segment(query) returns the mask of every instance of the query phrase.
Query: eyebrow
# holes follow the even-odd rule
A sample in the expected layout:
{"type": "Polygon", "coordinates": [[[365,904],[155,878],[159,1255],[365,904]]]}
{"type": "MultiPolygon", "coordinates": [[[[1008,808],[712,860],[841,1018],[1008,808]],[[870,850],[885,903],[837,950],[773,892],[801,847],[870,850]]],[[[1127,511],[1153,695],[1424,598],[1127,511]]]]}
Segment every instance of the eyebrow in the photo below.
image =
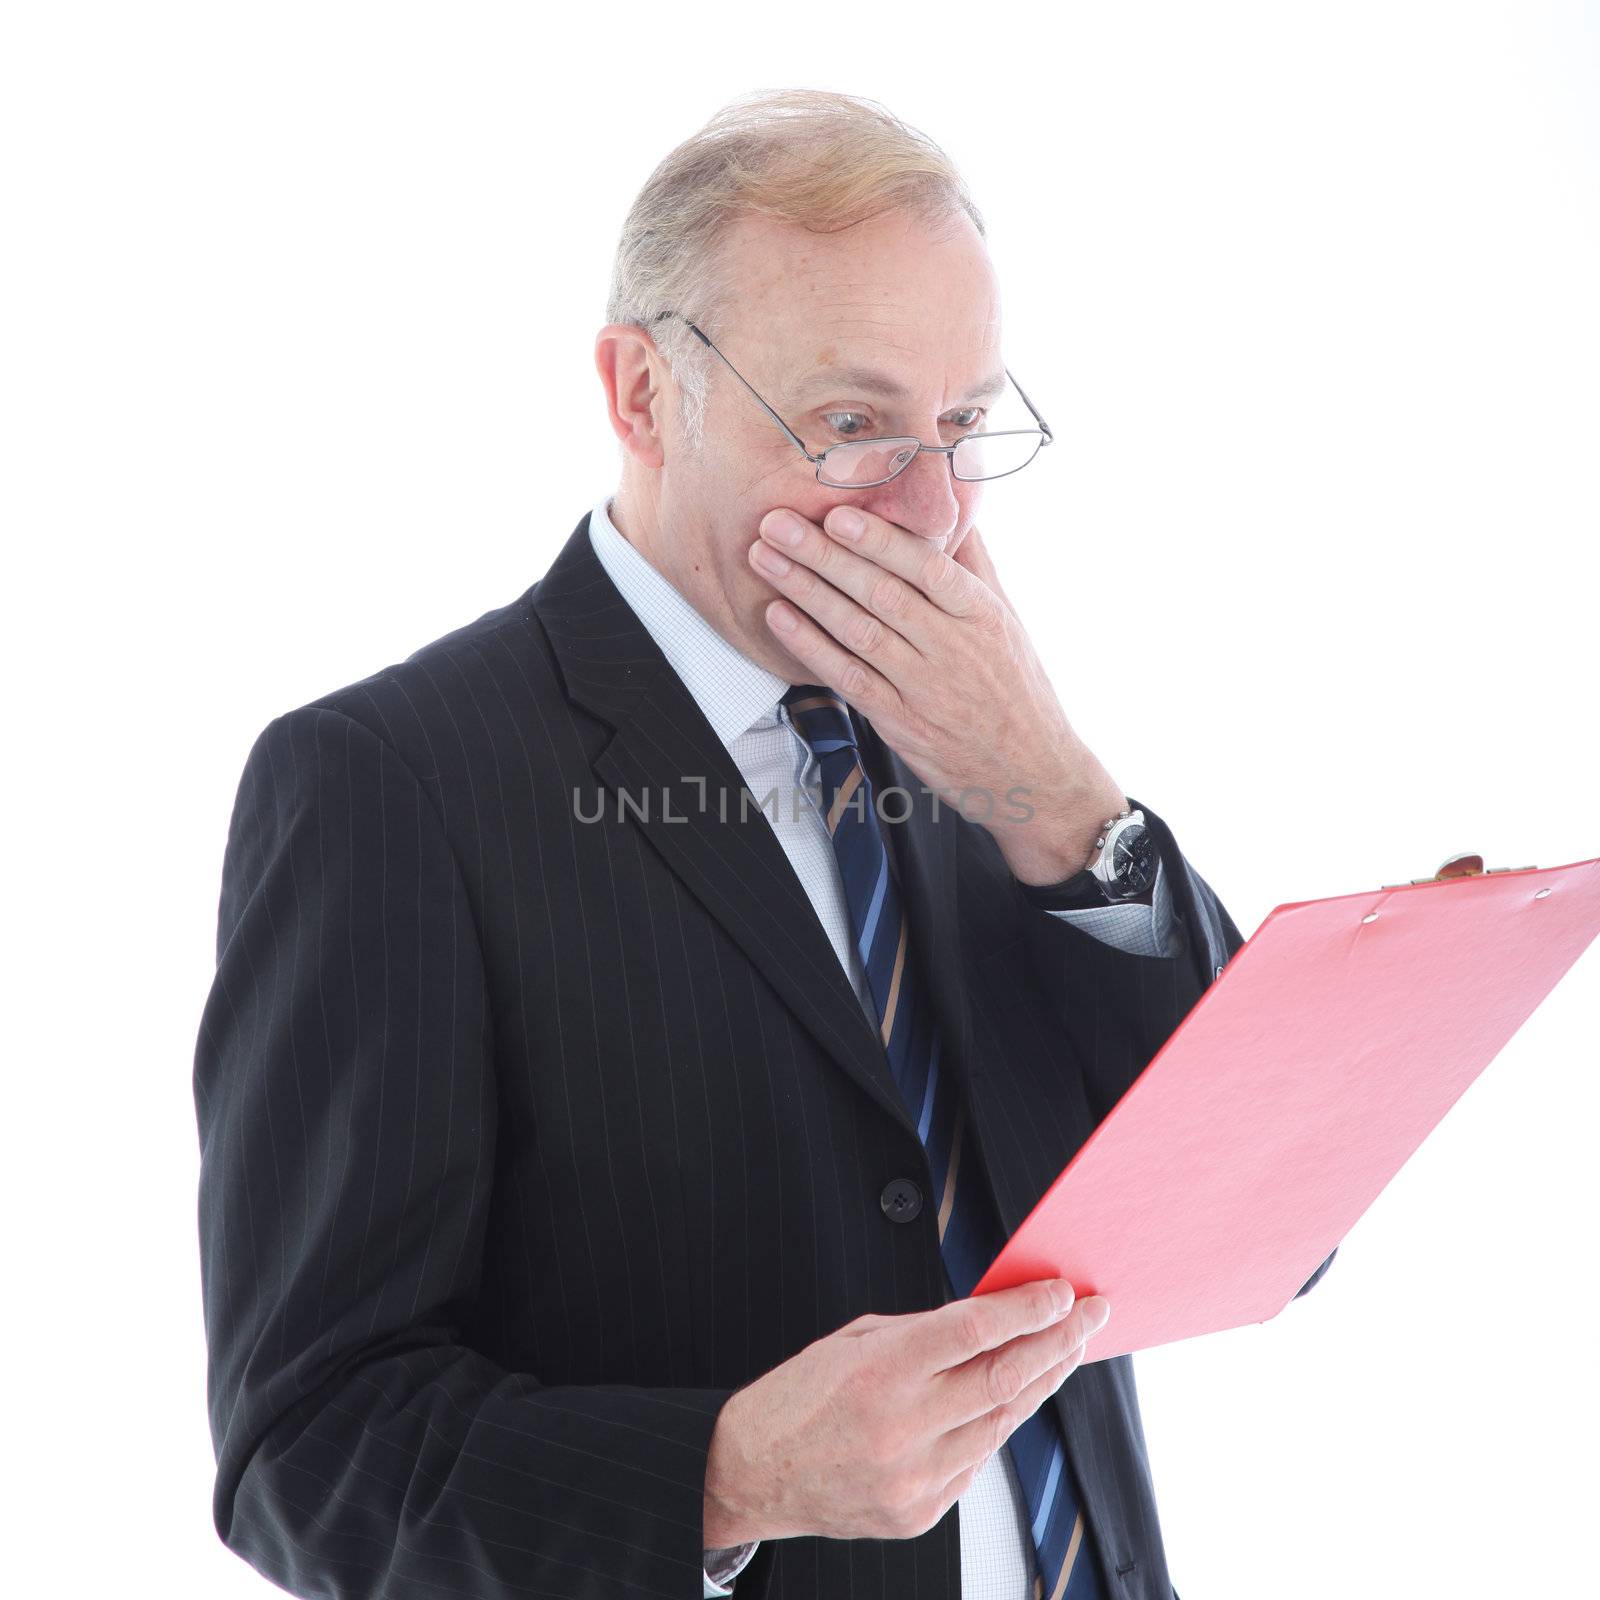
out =
{"type": "MultiPolygon", "coordinates": [[[[791,396],[797,401],[815,392],[851,390],[893,400],[903,400],[908,396],[905,387],[892,375],[871,367],[852,365],[818,369],[797,385],[791,396]]],[[[1000,370],[973,387],[966,398],[973,401],[992,399],[1006,389],[1007,375],[1000,370]]]]}

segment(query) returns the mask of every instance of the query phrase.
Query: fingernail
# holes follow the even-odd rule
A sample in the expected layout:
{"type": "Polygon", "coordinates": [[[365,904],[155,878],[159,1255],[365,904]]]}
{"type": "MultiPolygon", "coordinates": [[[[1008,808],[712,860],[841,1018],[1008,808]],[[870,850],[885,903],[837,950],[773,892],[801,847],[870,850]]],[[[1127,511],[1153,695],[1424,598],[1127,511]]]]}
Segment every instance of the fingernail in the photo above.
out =
{"type": "Polygon", "coordinates": [[[864,517],[856,510],[849,507],[839,507],[830,512],[826,522],[828,530],[848,539],[858,538],[865,528],[864,517]]]}
{"type": "Polygon", "coordinates": [[[1104,1297],[1093,1296],[1083,1302],[1085,1327],[1090,1334],[1097,1332],[1108,1323],[1110,1315],[1110,1304],[1104,1297]]]}
{"type": "Polygon", "coordinates": [[[804,527],[798,518],[788,512],[776,512],[769,515],[761,524],[762,530],[767,536],[789,546],[797,545],[803,537],[804,527]]]}
{"type": "Polygon", "coordinates": [[[1055,1302],[1056,1314],[1058,1318],[1070,1312],[1075,1302],[1075,1292],[1069,1279],[1059,1279],[1052,1283],[1051,1291],[1055,1302]]]}

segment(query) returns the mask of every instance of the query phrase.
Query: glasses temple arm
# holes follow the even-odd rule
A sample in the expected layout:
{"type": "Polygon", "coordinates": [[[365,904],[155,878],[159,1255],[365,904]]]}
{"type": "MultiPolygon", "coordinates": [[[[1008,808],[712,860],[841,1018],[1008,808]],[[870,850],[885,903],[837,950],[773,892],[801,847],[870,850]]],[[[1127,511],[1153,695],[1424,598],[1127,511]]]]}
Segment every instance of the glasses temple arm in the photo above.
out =
{"type": "MultiPolygon", "coordinates": [[[[822,459],[810,453],[803,442],[711,341],[697,326],[686,318],[681,318],[691,331],[728,369],[761,405],[808,460],[814,463],[822,459]]],[[[682,315],[671,311],[663,311],[655,320],[671,315],[682,315]]]]}
{"type": "Polygon", "coordinates": [[[1006,374],[1020,395],[1038,424],[1044,436],[1043,444],[1052,442],[1053,432],[1048,424],[1040,414],[1021,386],[1007,368],[1006,374]]]}

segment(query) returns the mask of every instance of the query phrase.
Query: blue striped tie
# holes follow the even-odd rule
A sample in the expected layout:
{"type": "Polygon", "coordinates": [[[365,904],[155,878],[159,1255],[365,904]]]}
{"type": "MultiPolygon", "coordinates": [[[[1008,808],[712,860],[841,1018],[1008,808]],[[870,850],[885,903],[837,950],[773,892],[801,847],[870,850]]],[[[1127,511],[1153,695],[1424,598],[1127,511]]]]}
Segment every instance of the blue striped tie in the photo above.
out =
{"type": "MultiPolygon", "coordinates": [[[[943,1263],[955,1298],[966,1298],[1004,1243],[992,1200],[976,1161],[962,1163],[965,1111],[951,1077],[939,1071],[940,1038],[922,987],[923,976],[910,954],[908,927],[848,709],[836,693],[817,684],[798,684],[781,697],[797,729],[818,760],[823,811],[839,866],[851,921],[893,1075],[918,1126],[939,1197],[937,1217],[943,1263]]],[[[1029,1510],[1035,1555],[1034,1600],[1104,1600],[1086,1525],[1068,1469],[1059,1423],[1048,1400],[1012,1432],[1007,1443],[1029,1510]]]]}

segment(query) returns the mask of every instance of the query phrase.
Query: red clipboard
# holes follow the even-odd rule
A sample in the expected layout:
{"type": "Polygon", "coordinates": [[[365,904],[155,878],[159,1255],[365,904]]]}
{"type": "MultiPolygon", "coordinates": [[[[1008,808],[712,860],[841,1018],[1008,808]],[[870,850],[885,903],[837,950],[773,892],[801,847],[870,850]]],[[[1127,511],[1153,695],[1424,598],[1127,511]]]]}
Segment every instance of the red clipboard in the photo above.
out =
{"type": "Polygon", "coordinates": [[[1024,1220],[973,1290],[974,1295],[1052,1276],[1070,1279],[1079,1297],[1102,1293],[1112,1305],[1111,1320],[1086,1346],[1084,1361],[1100,1360],[1277,1316],[1600,931],[1600,857],[1559,867],[1481,870],[1481,857],[1448,860],[1435,877],[1373,891],[1276,906],[1224,969],[1024,1220]]]}

